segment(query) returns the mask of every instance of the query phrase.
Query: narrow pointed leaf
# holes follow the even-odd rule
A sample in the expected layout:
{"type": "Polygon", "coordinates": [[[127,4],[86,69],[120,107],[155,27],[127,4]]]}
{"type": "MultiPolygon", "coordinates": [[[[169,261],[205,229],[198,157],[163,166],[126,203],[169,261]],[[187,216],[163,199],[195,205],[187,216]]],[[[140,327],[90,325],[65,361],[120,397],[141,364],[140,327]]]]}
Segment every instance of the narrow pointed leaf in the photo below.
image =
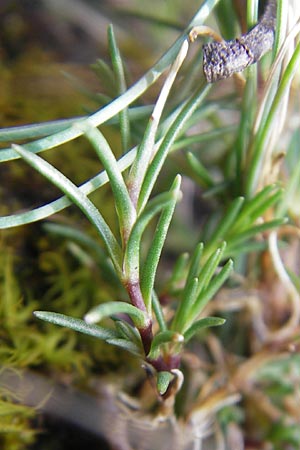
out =
{"type": "Polygon", "coordinates": [[[162,250],[173,215],[179,194],[181,177],[177,176],[169,192],[174,194],[173,198],[162,212],[155,231],[153,240],[144,264],[141,277],[141,289],[146,307],[149,313],[151,309],[151,304],[152,292],[156,275],[156,273],[162,250]]]}
{"type": "Polygon", "coordinates": [[[152,292],[152,308],[154,312],[156,319],[160,329],[160,331],[164,331],[167,330],[167,325],[165,320],[164,315],[162,308],[162,307],[155,291],[153,289],[152,292]]]}
{"type": "Polygon", "coordinates": [[[141,342],[141,338],[139,333],[137,329],[133,326],[124,320],[116,319],[115,320],[115,326],[120,336],[121,336],[129,341],[134,342],[138,346],[141,342]]]}
{"type": "Polygon", "coordinates": [[[108,343],[123,349],[131,353],[136,356],[141,357],[143,357],[143,350],[133,342],[125,339],[115,338],[111,339],[108,339],[107,342],[108,343]]]}
{"type": "Polygon", "coordinates": [[[145,176],[141,189],[138,205],[139,210],[143,209],[147,203],[155,183],[168,154],[171,149],[172,145],[179,136],[183,129],[185,124],[199,105],[204,99],[210,89],[209,85],[204,86],[206,87],[201,86],[185,105],[172,124],[164,137],[162,142],[149,167],[145,176]]]}
{"type": "Polygon", "coordinates": [[[193,305],[196,300],[198,292],[199,278],[194,278],[186,285],[182,295],[182,299],[178,308],[175,315],[172,325],[172,329],[177,330],[175,331],[181,332],[185,327],[185,323],[189,315],[191,309],[193,305]]]}
{"type": "Polygon", "coordinates": [[[34,316],[40,319],[50,323],[71,329],[94,337],[100,339],[107,341],[109,339],[114,339],[119,337],[118,333],[112,330],[102,327],[95,325],[88,324],[83,320],[71,317],[61,314],[52,312],[42,311],[34,311],[34,316]]]}
{"type": "Polygon", "coordinates": [[[110,66],[103,60],[101,59],[97,59],[95,63],[91,65],[91,67],[103,84],[105,87],[107,93],[108,91],[110,96],[111,96],[115,95],[116,87],[114,73],[110,66]]]}
{"type": "Polygon", "coordinates": [[[140,196],[140,190],[151,160],[152,161],[157,150],[157,146],[155,144],[157,132],[161,121],[161,116],[166,102],[172,86],[176,78],[177,73],[187,54],[188,48],[188,44],[186,40],[182,44],[165,80],[148,123],[143,139],[138,149],[137,156],[132,166],[129,176],[129,183],[131,187],[131,191],[136,203],[139,204],[138,211],[141,211],[144,207],[146,203],[141,203],[139,198],[140,196]]]}
{"type": "Polygon", "coordinates": [[[210,281],[216,270],[224,254],[225,249],[227,244],[223,242],[222,246],[215,251],[206,262],[202,268],[201,269],[198,276],[199,280],[198,287],[198,294],[209,285],[210,281]]]}
{"type": "Polygon", "coordinates": [[[37,155],[26,150],[20,146],[14,145],[13,147],[25,161],[60,189],[78,206],[98,231],[105,243],[110,256],[118,272],[121,273],[121,249],[113,234],[100,213],[93,203],[82,193],[78,187],[74,184],[58,170],[46,161],[41,158],[37,155]]]}
{"type": "Polygon", "coordinates": [[[171,381],[173,380],[174,376],[171,372],[164,371],[160,371],[157,375],[157,389],[160,395],[164,395],[166,392],[169,386],[171,381]]]}
{"type": "Polygon", "coordinates": [[[243,224],[252,223],[266,212],[267,209],[275,205],[280,198],[282,197],[283,191],[275,185],[271,185],[266,187],[261,191],[253,198],[246,202],[235,223],[233,227],[233,231],[240,229],[243,224]]]}
{"type": "Polygon", "coordinates": [[[281,226],[287,222],[287,218],[282,218],[280,219],[276,219],[257,225],[255,225],[243,231],[230,239],[230,242],[231,246],[236,246],[237,244],[241,244],[242,242],[259,235],[259,234],[281,226]]]}
{"type": "Polygon", "coordinates": [[[132,229],[131,233],[129,237],[124,257],[124,266],[126,277],[136,281],[139,277],[140,243],[143,232],[149,223],[155,216],[159,212],[173,202],[178,199],[179,193],[169,192],[167,193],[160,194],[150,201],[144,211],[138,218],[132,229]]]}
{"type": "MultiPolygon", "coordinates": [[[[0,217],[0,229],[5,229],[30,223],[47,218],[63,210],[71,205],[72,201],[66,196],[62,196],[62,197],[43,206],[21,213],[0,217]]],[[[106,172],[104,171],[82,184],[79,188],[83,194],[88,195],[107,183],[108,179],[106,172]]],[[[135,149],[133,149],[122,157],[118,162],[121,171],[126,170],[131,164],[135,156],[135,149]]],[[[1,162],[1,157],[3,150],[0,151],[0,160],[1,162]]],[[[24,149],[27,146],[23,146],[24,149]]]]}
{"type": "Polygon", "coordinates": [[[253,253],[253,254],[261,252],[267,249],[268,245],[267,241],[263,241],[247,240],[246,241],[242,240],[234,245],[228,245],[227,249],[226,247],[225,258],[233,257],[232,258],[240,256],[244,254],[253,253]]]}
{"type": "MultiPolygon", "coordinates": [[[[232,202],[227,211],[225,215],[217,226],[217,227],[210,239],[209,247],[211,247],[219,245],[219,240],[223,240],[226,238],[226,234],[230,229],[234,223],[241,209],[244,202],[244,197],[238,197],[232,202]]],[[[206,249],[208,252],[208,245],[206,249]]]]}
{"type": "Polygon", "coordinates": [[[189,152],[187,155],[187,160],[189,164],[197,178],[200,182],[202,186],[207,187],[212,187],[214,186],[214,182],[212,178],[209,173],[200,161],[200,160],[196,158],[193,154],[189,152]]]}
{"type": "MultiPolygon", "coordinates": [[[[212,127],[208,132],[201,131],[200,133],[196,133],[191,135],[181,137],[176,141],[172,147],[172,152],[176,150],[190,148],[194,144],[201,144],[218,139],[222,139],[227,135],[232,135],[236,133],[237,127],[236,125],[231,125],[218,128],[212,127]]],[[[213,180],[208,172],[207,173],[211,181],[213,180]]],[[[190,154],[194,156],[193,153],[189,152],[188,155],[190,154]]],[[[196,111],[195,115],[198,113],[196,111]]],[[[207,170],[204,168],[205,172],[207,170]]]]}
{"type": "Polygon", "coordinates": [[[192,279],[199,276],[200,270],[201,265],[200,264],[203,253],[204,248],[204,244],[202,242],[198,243],[194,251],[190,262],[188,274],[186,282],[186,285],[188,285],[191,279],[192,279]]]}
{"type": "Polygon", "coordinates": [[[103,303],[94,308],[85,315],[85,321],[90,324],[95,323],[102,320],[103,318],[118,314],[127,314],[133,321],[135,325],[139,328],[145,328],[148,324],[149,320],[145,313],[139,309],[132,305],[128,303],[117,301],[103,303]]]}
{"type": "Polygon", "coordinates": [[[149,354],[147,355],[149,359],[154,359],[158,356],[160,349],[161,345],[168,344],[183,343],[184,339],[183,335],[177,332],[169,330],[166,330],[161,332],[154,336],[149,354]]]}
{"type": "MultiPolygon", "coordinates": [[[[108,26],[108,39],[111,56],[112,64],[116,81],[117,93],[119,95],[123,94],[127,89],[125,77],[124,67],[119,48],[117,43],[112,25],[108,26]]],[[[119,115],[120,121],[120,128],[122,141],[123,153],[124,153],[128,150],[130,143],[130,124],[128,110],[128,106],[120,111],[119,115]]]]}
{"type": "Polygon", "coordinates": [[[124,180],[116,159],[107,141],[102,134],[97,128],[90,126],[87,120],[85,123],[76,125],[82,130],[93,146],[107,173],[114,196],[121,229],[122,230],[131,225],[135,219],[136,213],[132,203],[124,180]]]}
{"type": "Polygon", "coordinates": [[[185,331],[184,336],[185,342],[189,341],[194,335],[203,329],[209,327],[213,327],[223,325],[226,321],[225,319],[217,317],[207,317],[200,319],[197,321],[192,325],[185,331]]]}
{"type": "MultiPolygon", "coordinates": [[[[39,123],[27,125],[19,126],[14,126],[0,129],[0,142],[15,142],[21,140],[40,137],[45,136],[64,130],[69,127],[74,123],[80,120],[84,119],[84,116],[79,116],[73,118],[50,121],[43,123],[39,123]]],[[[0,157],[0,162],[2,159],[0,157]]]]}
{"type": "Polygon", "coordinates": [[[233,263],[230,259],[224,266],[221,270],[213,279],[210,283],[206,290],[200,294],[193,306],[191,312],[190,320],[193,321],[197,318],[210,299],[215,295],[229,276],[233,267],[233,263]]]}
{"type": "Polygon", "coordinates": [[[282,189],[277,189],[277,191],[272,195],[265,199],[265,201],[260,204],[260,205],[256,207],[255,211],[250,215],[250,217],[253,221],[258,218],[265,214],[268,209],[275,206],[278,201],[283,197],[284,190],[282,189]]]}

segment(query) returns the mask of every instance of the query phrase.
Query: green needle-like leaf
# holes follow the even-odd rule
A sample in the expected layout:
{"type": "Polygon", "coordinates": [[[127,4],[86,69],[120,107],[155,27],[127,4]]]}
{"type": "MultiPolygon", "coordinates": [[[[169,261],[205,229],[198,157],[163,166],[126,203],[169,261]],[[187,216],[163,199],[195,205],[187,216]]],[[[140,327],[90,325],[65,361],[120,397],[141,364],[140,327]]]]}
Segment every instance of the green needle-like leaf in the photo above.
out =
{"type": "MultiPolygon", "coordinates": [[[[223,138],[227,135],[232,135],[236,130],[236,125],[231,126],[226,126],[219,128],[213,128],[209,131],[205,132],[201,131],[200,133],[191,135],[185,136],[178,138],[172,147],[172,152],[180,149],[184,149],[189,148],[194,144],[202,144],[207,143],[210,141],[214,141],[217,139],[223,138]]],[[[199,161],[192,152],[188,152],[187,157],[190,153],[197,161],[199,161]]],[[[213,180],[210,175],[204,167],[204,169],[212,182],[213,180]]],[[[205,110],[206,105],[201,108],[201,109],[205,110]]],[[[194,116],[197,116],[197,112],[195,112],[194,116]]],[[[199,120],[203,119],[201,116],[199,120]]]]}
{"type": "Polygon", "coordinates": [[[184,338],[185,342],[187,342],[196,334],[200,331],[205,328],[218,326],[223,325],[226,321],[225,319],[217,317],[207,317],[200,319],[197,321],[186,330],[184,334],[184,338]]]}
{"type": "Polygon", "coordinates": [[[178,200],[179,194],[180,193],[172,191],[167,193],[160,194],[150,201],[144,211],[138,218],[132,229],[131,233],[129,237],[124,257],[124,263],[125,279],[131,279],[131,281],[138,280],[139,276],[140,241],[143,233],[146,227],[156,214],[166,207],[178,200]]]}
{"type": "MultiPolygon", "coordinates": [[[[52,133],[55,133],[68,128],[74,123],[85,118],[84,116],[80,117],[76,117],[68,119],[63,119],[41,123],[20,126],[5,128],[0,128],[0,142],[9,142],[14,141],[14,142],[25,139],[33,138],[37,138],[43,136],[47,136],[52,133]]],[[[6,155],[8,155],[8,150],[6,150],[6,155]]],[[[2,159],[0,157],[0,162],[2,159]]],[[[12,154],[12,151],[9,152],[12,154]]]]}
{"type": "Polygon", "coordinates": [[[177,332],[169,330],[165,330],[160,332],[154,337],[152,342],[150,351],[148,355],[147,356],[149,360],[154,359],[158,357],[160,351],[160,347],[163,345],[168,344],[179,344],[184,342],[184,338],[183,335],[177,332]]]}
{"type": "MultiPolygon", "coordinates": [[[[4,229],[22,225],[30,223],[47,218],[61,211],[71,205],[72,201],[66,196],[62,196],[62,197],[45,205],[23,213],[0,217],[0,229],[4,229]]],[[[104,171],[82,184],[79,188],[83,194],[88,195],[107,183],[108,179],[106,172],[104,171]]],[[[121,171],[123,171],[130,166],[135,156],[135,148],[121,158],[118,162],[121,171]]],[[[26,148],[24,145],[22,148],[26,148]]]]}
{"type": "Polygon", "coordinates": [[[133,326],[127,322],[118,318],[114,319],[114,317],[111,318],[115,321],[115,326],[119,334],[123,338],[127,340],[135,343],[139,346],[141,343],[141,338],[139,333],[137,329],[133,326]]]}
{"type": "MultiPolygon", "coordinates": [[[[114,74],[116,79],[117,90],[117,94],[120,95],[124,93],[127,89],[124,68],[123,63],[119,49],[117,43],[112,25],[108,26],[108,39],[112,64],[114,70],[114,74]]],[[[119,113],[120,121],[120,125],[121,137],[122,141],[123,153],[127,151],[130,145],[130,123],[129,118],[128,107],[123,108],[119,113]]]]}
{"type": "Polygon", "coordinates": [[[109,96],[112,97],[115,95],[116,89],[116,85],[115,80],[114,73],[112,69],[108,63],[102,59],[98,58],[96,62],[91,65],[91,67],[97,76],[101,81],[105,87],[106,92],[108,92],[109,96]]]}
{"type": "Polygon", "coordinates": [[[245,202],[242,209],[235,222],[232,228],[231,234],[233,234],[242,228],[251,223],[253,223],[265,213],[268,209],[276,204],[282,196],[283,190],[278,188],[278,186],[274,185],[269,185],[264,188],[251,199],[245,202]]]}
{"type": "Polygon", "coordinates": [[[205,187],[212,187],[214,186],[214,182],[209,172],[200,161],[200,160],[196,158],[193,154],[189,152],[187,155],[187,160],[189,164],[195,175],[199,181],[200,184],[205,187]]]}
{"type": "Polygon", "coordinates": [[[266,241],[261,241],[257,242],[252,240],[244,242],[246,241],[243,240],[233,245],[230,244],[227,248],[225,252],[225,256],[234,258],[245,254],[246,255],[250,253],[259,253],[265,250],[266,250],[268,245],[266,241]]]}
{"type": "Polygon", "coordinates": [[[142,185],[138,203],[138,210],[142,210],[147,203],[155,183],[167,156],[174,142],[180,135],[184,128],[184,126],[191,116],[207,95],[210,88],[208,84],[204,88],[200,87],[182,109],[170,127],[166,134],[147,171],[142,185]]]}
{"type": "Polygon", "coordinates": [[[160,371],[157,375],[157,390],[160,395],[164,395],[166,392],[169,386],[171,381],[173,380],[174,376],[171,372],[164,371],[160,371]]]}
{"type": "Polygon", "coordinates": [[[286,223],[287,219],[283,218],[279,219],[274,219],[274,220],[250,227],[230,239],[230,245],[229,250],[227,249],[229,255],[230,253],[230,246],[234,247],[237,245],[242,243],[242,242],[259,235],[259,234],[281,226],[285,223],[286,223]]]}
{"type": "Polygon", "coordinates": [[[108,339],[107,342],[108,343],[123,349],[134,355],[138,357],[143,357],[143,352],[142,348],[135,344],[134,342],[123,339],[114,338],[112,339],[108,339]]]}
{"type": "Polygon", "coordinates": [[[167,325],[164,316],[162,308],[159,300],[154,290],[152,290],[152,307],[158,324],[161,332],[167,330],[167,325]]]}
{"type": "Polygon", "coordinates": [[[215,251],[201,268],[200,266],[200,262],[204,247],[202,243],[199,243],[195,250],[192,258],[188,275],[182,295],[182,299],[173,321],[172,325],[172,329],[177,330],[180,332],[186,328],[186,324],[190,322],[190,315],[197,298],[210,284],[213,276],[223,256],[226,246],[223,242],[223,246],[215,251]]]}
{"type": "Polygon", "coordinates": [[[139,202],[140,190],[143,182],[151,160],[152,160],[157,150],[155,144],[156,136],[161,120],[161,116],[172,86],[176,78],[178,72],[187,54],[188,48],[188,42],[184,41],[175,60],[172,65],[163,85],[159,96],[157,100],[153,111],[150,118],[142,141],[138,149],[136,158],[131,169],[128,180],[128,185],[130,186],[131,194],[135,204],[139,202]]]}
{"type": "Polygon", "coordinates": [[[279,201],[282,198],[284,191],[283,189],[277,189],[274,193],[267,198],[266,198],[264,202],[261,202],[261,204],[256,206],[255,210],[250,214],[250,218],[253,221],[259,218],[265,214],[270,208],[275,207],[275,206],[279,201]]]}
{"type": "Polygon", "coordinates": [[[199,281],[198,278],[193,278],[186,284],[183,292],[182,299],[177,310],[174,318],[172,324],[172,329],[181,332],[185,328],[185,324],[190,312],[192,306],[195,302],[197,297],[199,281]]]}
{"type": "Polygon", "coordinates": [[[233,261],[229,260],[217,275],[213,279],[210,283],[208,287],[202,292],[200,294],[191,309],[189,320],[189,323],[193,323],[202,311],[207,304],[210,299],[215,295],[229,276],[232,270],[233,266],[233,261]]]}
{"type": "Polygon", "coordinates": [[[160,218],[155,231],[154,237],[143,267],[141,278],[141,289],[147,310],[150,312],[151,308],[151,299],[157,268],[163,247],[174,211],[180,190],[181,177],[177,176],[170,190],[173,195],[173,199],[161,214],[160,218]]]}
{"type": "Polygon", "coordinates": [[[198,243],[194,251],[191,259],[187,278],[186,283],[187,286],[193,278],[198,277],[200,270],[201,265],[200,265],[202,254],[203,256],[204,245],[201,241],[200,243],[198,243]]]}
{"type": "Polygon", "coordinates": [[[95,325],[88,324],[83,320],[71,317],[61,314],[52,312],[42,311],[35,311],[33,314],[38,318],[47,322],[64,327],[92,336],[96,338],[101,339],[106,341],[110,339],[114,339],[119,337],[118,333],[112,330],[102,327],[95,325]]]}
{"type": "Polygon", "coordinates": [[[118,273],[121,273],[121,251],[120,247],[107,224],[98,210],[90,200],[81,192],[79,188],[75,185],[57,169],[37,155],[30,152],[19,146],[15,145],[14,148],[24,160],[60,189],[78,206],[96,228],[104,241],[108,252],[118,273]]]}
{"type": "MultiPolygon", "coordinates": [[[[223,242],[222,246],[215,251],[206,262],[201,269],[198,275],[199,280],[198,287],[198,294],[209,285],[210,281],[216,270],[224,254],[227,245],[226,242],[223,242]]],[[[207,251],[205,247],[204,252],[207,251]]]]}
{"type": "Polygon", "coordinates": [[[118,215],[120,223],[120,228],[122,231],[122,235],[127,234],[126,230],[131,227],[136,217],[136,213],[132,203],[120,169],[113,153],[107,141],[99,130],[91,126],[87,122],[83,124],[78,124],[78,126],[85,134],[92,144],[107,173],[114,196],[118,215]]]}
{"type": "Polygon", "coordinates": [[[233,225],[238,216],[244,202],[244,197],[238,197],[232,202],[227,211],[225,215],[217,226],[214,232],[205,248],[205,253],[208,254],[220,245],[220,240],[226,239],[226,234],[230,229],[233,225]]]}
{"type": "Polygon", "coordinates": [[[112,316],[118,314],[127,314],[132,320],[137,328],[145,328],[149,324],[149,320],[145,313],[139,309],[132,305],[124,302],[116,301],[111,302],[107,302],[95,307],[85,315],[85,321],[90,324],[92,324],[101,321],[103,318],[112,316]]]}

